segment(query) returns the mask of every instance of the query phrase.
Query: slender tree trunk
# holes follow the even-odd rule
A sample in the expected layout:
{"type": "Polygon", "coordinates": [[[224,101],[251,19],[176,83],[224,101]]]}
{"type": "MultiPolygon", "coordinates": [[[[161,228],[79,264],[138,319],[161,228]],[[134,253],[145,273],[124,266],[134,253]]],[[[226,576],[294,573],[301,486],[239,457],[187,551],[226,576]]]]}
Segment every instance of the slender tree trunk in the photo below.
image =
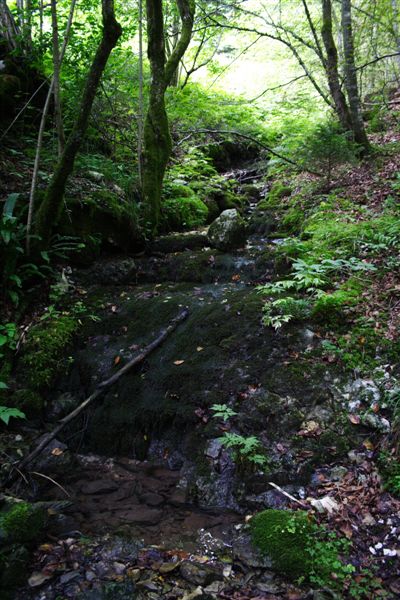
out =
{"type": "Polygon", "coordinates": [[[326,53],[325,67],[330,91],[339,120],[342,127],[345,131],[352,131],[352,126],[350,111],[344,93],[342,92],[338,68],[338,52],[334,41],[332,19],[332,5],[331,0],[322,0],[323,21],[322,26],[321,33],[326,53]]]}
{"type": "Polygon", "coordinates": [[[144,118],[144,88],[143,65],[143,0],[139,0],[139,107],[137,121],[138,143],[137,147],[138,157],[138,174],[140,191],[142,191],[143,181],[143,140],[144,118]]]}
{"type": "Polygon", "coordinates": [[[60,71],[61,63],[60,59],[59,40],[57,9],[57,0],[51,0],[52,28],[53,56],[53,77],[54,83],[53,87],[54,91],[54,110],[57,134],[58,150],[58,156],[61,157],[65,146],[65,139],[62,114],[61,101],[60,76],[60,71]]]}
{"type": "MultiPolygon", "coordinates": [[[[30,253],[30,243],[34,206],[37,183],[43,140],[47,117],[53,92],[54,82],[54,75],[53,75],[43,109],[39,130],[33,171],[30,191],[28,212],[26,234],[26,251],[29,256],[30,253]]],[[[72,25],[75,8],[77,0],[72,0],[66,29],[65,32],[63,44],[61,51],[59,64],[62,65],[66,50],[72,25]]]]}
{"type": "MultiPolygon", "coordinates": [[[[397,51],[400,53],[400,37],[399,14],[398,0],[391,0],[392,7],[393,13],[393,29],[395,37],[396,47],[397,51]]],[[[396,58],[396,60],[399,72],[400,74],[400,54],[396,58]]]]}
{"type": "Polygon", "coordinates": [[[165,91],[170,84],[182,58],[190,42],[193,28],[195,9],[194,0],[176,0],[182,25],[181,35],[167,62],[166,59],[162,0],[146,0],[147,16],[148,50],[152,77],[149,102],[144,128],[143,169],[143,195],[146,223],[153,234],[156,233],[160,218],[162,186],[166,168],[172,151],[172,143],[170,135],[168,119],[165,104],[165,91]]]}
{"type": "Polygon", "coordinates": [[[352,122],[352,127],[355,141],[363,147],[365,153],[370,152],[370,145],[366,133],[362,117],[360,100],[355,62],[354,46],[352,26],[351,0],[342,0],[342,21],[343,43],[345,66],[345,86],[347,94],[352,122]]]}
{"type": "Polygon", "coordinates": [[[52,230],[59,220],[62,211],[64,194],[67,181],[72,172],[76,156],[81,146],[87,128],[92,107],[98,87],[109,57],[113,49],[116,45],[122,33],[122,29],[115,18],[114,0],[102,0],[102,7],[103,29],[102,37],[91,66],[86,82],[76,120],[66,143],[65,149],[51,180],[45,197],[38,211],[36,219],[36,232],[44,242],[48,240],[52,230]]]}
{"type": "Polygon", "coordinates": [[[0,39],[7,54],[17,49],[18,45],[17,39],[20,34],[20,30],[13,17],[7,5],[6,0],[0,0],[0,39]]]}

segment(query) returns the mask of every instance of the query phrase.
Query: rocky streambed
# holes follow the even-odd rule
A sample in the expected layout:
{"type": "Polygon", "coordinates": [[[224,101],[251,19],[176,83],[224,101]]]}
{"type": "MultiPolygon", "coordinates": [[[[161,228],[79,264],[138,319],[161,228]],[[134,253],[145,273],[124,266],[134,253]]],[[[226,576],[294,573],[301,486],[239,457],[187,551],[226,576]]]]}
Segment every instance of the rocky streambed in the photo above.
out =
{"type": "Polygon", "coordinates": [[[79,344],[71,358],[72,366],[52,390],[47,419],[55,422],[79,404],[101,382],[135,356],[185,306],[190,317],[139,368],[126,374],[91,408],[44,451],[34,468],[59,483],[41,479],[39,495],[55,504],[66,499],[50,533],[50,542],[37,550],[29,587],[24,588],[17,598],[52,600],[60,598],[238,598],[313,598],[282,581],[271,571],[269,561],[253,552],[245,524],[245,515],[264,508],[281,508],[303,500],[310,490],[327,481],[339,481],[348,471],[333,475],[327,466],[321,476],[320,465],[334,465],[356,444],[352,423],[342,418],[343,408],[356,399],[372,403],[376,390],[371,382],[349,381],[336,367],[318,360],[319,334],[304,322],[276,331],[262,325],[262,300],[256,285],[272,278],[275,268],[274,249],[279,241],[266,238],[262,217],[253,204],[248,213],[250,235],[246,244],[230,251],[211,248],[204,232],[164,237],[155,243],[149,255],[133,258],[112,258],[71,274],[70,284],[97,318],[84,320],[79,344]],[[251,456],[228,448],[221,438],[231,435],[256,439],[257,454],[262,456],[262,467],[251,456]],[[218,413],[230,409],[229,419],[218,413]]]}

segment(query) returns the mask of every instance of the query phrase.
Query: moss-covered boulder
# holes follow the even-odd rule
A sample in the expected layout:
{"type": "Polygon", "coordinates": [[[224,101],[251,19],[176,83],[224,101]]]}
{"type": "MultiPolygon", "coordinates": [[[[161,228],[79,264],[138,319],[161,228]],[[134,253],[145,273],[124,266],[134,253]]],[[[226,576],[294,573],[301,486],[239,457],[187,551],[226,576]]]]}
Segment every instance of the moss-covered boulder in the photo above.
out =
{"type": "Polygon", "coordinates": [[[208,207],[197,197],[193,195],[188,197],[187,196],[168,199],[163,202],[162,207],[161,227],[163,231],[176,231],[189,230],[206,224],[208,216],[208,207]]]}
{"type": "Polygon", "coordinates": [[[292,579],[309,576],[312,567],[310,555],[306,552],[312,542],[315,527],[311,523],[306,512],[302,511],[287,511],[270,509],[257,514],[250,520],[250,529],[253,543],[261,553],[270,557],[274,567],[277,571],[292,579]]]}
{"type": "Polygon", "coordinates": [[[10,505],[6,502],[6,509],[0,513],[0,588],[2,592],[2,598],[12,598],[14,589],[24,582],[31,551],[34,543],[38,541],[43,533],[47,519],[46,511],[41,507],[22,502],[16,502],[10,505]]]}
{"type": "Polygon", "coordinates": [[[246,226],[244,221],[236,209],[222,211],[221,215],[209,226],[208,235],[211,245],[222,251],[237,248],[243,246],[246,241],[246,226]]]}
{"type": "Polygon", "coordinates": [[[77,260],[89,262],[98,255],[103,246],[124,251],[137,251],[144,248],[144,238],[138,223],[138,214],[136,205],[122,196],[108,189],[104,188],[90,192],[84,197],[70,197],[66,199],[67,210],[60,224],[61,233],[79,238],[85,243],[85,248],[77,256],[77,260]]]}

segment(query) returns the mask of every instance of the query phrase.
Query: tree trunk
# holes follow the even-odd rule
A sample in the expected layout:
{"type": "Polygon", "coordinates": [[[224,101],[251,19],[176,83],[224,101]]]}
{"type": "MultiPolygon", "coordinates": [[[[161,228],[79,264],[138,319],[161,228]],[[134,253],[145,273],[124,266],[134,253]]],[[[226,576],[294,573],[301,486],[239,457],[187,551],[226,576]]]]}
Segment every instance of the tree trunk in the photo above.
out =
{"type": "Polygon", "coordinates": [[[143,186],[142,193],[144,202],[146,225],[152,234],[156,233],[160,220],[162,186],[166,168],[172,151],[172,143],[169,130],[169,126],[165,103],[165,91],[170,84],[181,60],[190,42],[193,28],[195,9],[194,0],[176,0],[178,7],[182,25],[181,35],[167,62],[165,48],[162,0],[146,0],[147,15],[148,53],[152,77],[150,91],[149,105],[144,127],[143,168],[143,186]]]}
{"type": "Polygon", "coordinates": [[[6,0],[0,0],[0,54],[8,54],[17,49],[18,45],[18,38],[20,35],[20,31],[7,5],[6,0]]]}
{"type": "Polygon", "coordinates": [[[122,29],[115,18],[114,5],[114,0],[102,0],[102,7],[103,29],[102,38],[95,55],[87,78],[77,118],[66,143],[64,151],[50,183],[45,197],[38,211],[36,219],[36,234],[42,238],[42,243],[48,240],[52,229],[57,223],[61,215],[66,184],[69,176],[72,172],[76,156],[81,146],[87,128],[92,107],[101,78],[112,50],[116,45],[122,33],[122,29]]]}
{"type": "MultiPolygon", "coordinates": [[[[30,247],[32,223],[33,217],[36,189],[39,170],[40,166],[40,162],[43,140],[48,112],[49,111],[51,98],[53,94],[54,82],[54,73],[52,78],[42,113],[39,129],[33,170],[31,184],[29,199],[26,233],[26,251],[28,256],[30,253],[30,247]]],[[[60,67],[64,59],[68,43],[74,15],[77,0],[72,0],[70,8],[69,14],[59,61],[60,67]]]]}
{"type": "Polygon", "coordinates": [[[143,161],[143,140],[144,118],[144,87],[143,64],[143,0],[139,0],[139,78],[139,106],[137,120],[137,132],[138,138],[137,151],[139,187],[142,191],[143,181],[142,169],[143,161]]]}
{"type": "Polygon", "coordinates": [[[393,13],[393,29],[395,37],[396,49],[399,53],[399,54],[396,58],[396,60],[399,72],[400,73],[400,39],[399,16],[399,10],[397,0],[391,0],[392,7],[393,13]]]}
{"type": "Polygon", "coordinates": [[[344,67],[345,73],[345,86],[347,94],[352,122],[352,128],[354,135],[354,140],[363,147],[365,153],[370,152],[370,145],[366,133],[362,117],[360,100],[355,63],[354,46],[352,26],[351,4],[351,0],[342,0],[342,22],[343,46],[345,63],[344,67]]]}
{"type": "Polygon", "coordinates": [[[57,134],[58,148],[58,157],[60,158],[64,150],[65,144],[65,140],[61,104],[60,75],[60,69],[61,65],[59,43],[58,23],[57,12],[57,0],[51,0],[52,28],[53,61],[54,99],[54,110],[57,134]]]}
{"type": "Polygon", "coordinates": [[[322,0],[322,5],[323,19],[321,33],[326,53],[325,67],[330,91],[339,120],[344,131],[352,131],[352,124],[350,112],[344,93],[342,92],[338,68],[338,52],[334,41],[332,21],[332,5],[331,0],[322,0]]]}

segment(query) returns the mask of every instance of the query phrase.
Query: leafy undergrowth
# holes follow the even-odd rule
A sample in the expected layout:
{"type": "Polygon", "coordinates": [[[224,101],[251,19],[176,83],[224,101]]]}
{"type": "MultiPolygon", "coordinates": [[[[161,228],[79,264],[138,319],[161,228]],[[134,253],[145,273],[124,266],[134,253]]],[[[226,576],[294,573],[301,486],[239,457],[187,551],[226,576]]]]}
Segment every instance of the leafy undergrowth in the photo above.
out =
{"type": "MultiPolygon", "coordinates": [[[[394,128],[373,136],[374,157],[359,164],[335,167],[329,187],[320,179],[307,174],[285,177],[276,182],[259,208],[271,216],[274,237],[280,238],[275,250],[279,274],[274,280],[266,282],[258,288],[265,299],[264,324],[284,332],[286,323],[293,321],[307,322],[320,342],[297,359],[339,365],[357,380],[375,385],[376,397],[361,398],[342,415],[364,436],[364,443],[338,465],[340,474],[335,478],[328,467],[319,469],[308,491],[310,498],[334,502],[332,511],[322,507],[316,521],[348,544],[347,551],[336,570],[331,559],[328,576],[324,575],[326,586],[355,598],[396,597],[399,593],[398,549],[400,474],[399,460],[400,414],[399,388],[400,328],[400,134],[394,128]],[[354,569],[352,577],[346,577],[341,567],[348,564],[354,569]]],[[[315,574],[311,560],[304,572],[305,579],[312,580],[315,574]]],[[[316,565],[324,562],[324,548],[320,546],[316,565]]],[[[290,504],[291,509],[298,509],[298,505],[290,504]]]]}

